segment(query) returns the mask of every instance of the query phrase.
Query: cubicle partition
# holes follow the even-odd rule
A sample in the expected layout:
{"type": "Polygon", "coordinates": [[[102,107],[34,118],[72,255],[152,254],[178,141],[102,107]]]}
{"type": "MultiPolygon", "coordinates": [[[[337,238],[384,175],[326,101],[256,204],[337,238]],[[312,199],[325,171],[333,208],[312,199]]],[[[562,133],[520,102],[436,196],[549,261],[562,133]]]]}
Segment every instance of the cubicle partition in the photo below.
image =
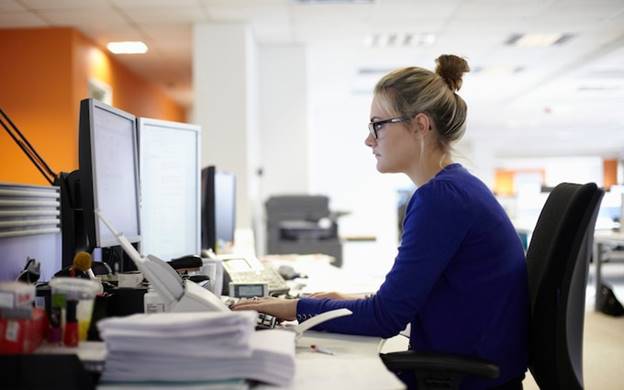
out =
{"type": "Polygon", "coordinates": [[[58,187],[24,185],[0,183],[0,281],[15,280],[25,265],[29,257],[37,260],[41,265],[41,275],[40,280],[49,280],[61,267],[60,203],[60,196],[58,187]]]}

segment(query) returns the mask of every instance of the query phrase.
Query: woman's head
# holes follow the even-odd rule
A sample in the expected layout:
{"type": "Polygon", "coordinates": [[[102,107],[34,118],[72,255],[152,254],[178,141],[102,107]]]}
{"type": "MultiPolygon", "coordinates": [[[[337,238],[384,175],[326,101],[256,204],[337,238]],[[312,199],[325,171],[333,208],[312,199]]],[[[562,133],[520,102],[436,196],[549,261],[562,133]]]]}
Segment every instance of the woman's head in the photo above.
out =
{"type": "MultiPolygon", "coordinates": [[[[455,93],[461,87],[463,73],[470,71],[467,62],[462,58],[452,55],[442,55],[436,61],[437,65],[435,72],[423,68],[411,67],[396,70],[383,77],[377,84],[374,91],[374,98],[371,110],[371,122],[398,117],[397,122],[384,124],[379,128],[381,133],[385,127],[402,127],[413,132],[420,146],[419,152],[424,153],[425,144],[447,158],[453,143],[461,138],[465,130],[467,107],[463,99],[455,93]]],[[[366,143],[375,150],[382,137],[375,137],[375,131],[372,131],[366,143]]],[[[379,171],[403,171],[402,167],[384,169],[378,165],[379,171]]],[[[404,144],[405,139],[396,144],[404,144]]]]}

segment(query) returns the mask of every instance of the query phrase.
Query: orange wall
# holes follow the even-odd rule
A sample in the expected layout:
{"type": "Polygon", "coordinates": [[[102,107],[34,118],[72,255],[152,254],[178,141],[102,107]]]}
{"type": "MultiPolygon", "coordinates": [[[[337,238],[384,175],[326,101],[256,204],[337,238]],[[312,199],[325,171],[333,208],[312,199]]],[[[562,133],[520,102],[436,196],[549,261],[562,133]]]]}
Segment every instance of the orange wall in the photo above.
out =
{"type": "MultiPolygon", "coordinates": [[[[113,56],[102,50],[77,31],[69,28],[51,28],[47,29],[22,29],[0,30],[0,53],[12,53],[0,59],[0,106],[8,114],[53,170],[68,172],[78,167],[78,124],[79,102],[88,95],[88,80],[94,78],[111,86],[114,106],[136,115],[176,121],[185,121],[185,110],[171,99],[158,87],[146,81],[119,64],[113,56]]],[[[35,184],[47,184],[41,175],[4,131],[0,129],[0,181],[35,184]]]]}
{"type": "Polygon", "coordinates": [[[545,171],[542,169],[517,169],[513,170],[503,169],[496,169],[495,173],[494,194],[502,196],[511,196],[516,194],[515,181],[516,175],[524,173],[537,173],[541,175],[541,180],[542,184],[544,183],[545,171]]]}
{"type": "MultiPolygon", "coordinates": [[[[88,80],[94,78],[111,86],[112,88],[113,106],[138,116],[177,121],[185,121],[186,117],[185,110],[166,95],[161,88],[144,80],[117,62],[114,57],[98,47],[91,41],[75,30],[73,34],[74,62],[74,90],[76,102],[88,97],[88,80]]],[[[78,113],[78,103],[76,109],[78,113]]]]}
{"type": "Polygon", "coordinates": [[[603,160],[603,164],[604,188],[607,189],[616,184],[617,184],[617,172],[618,160],[614,159],[607,159],[603,160]]]}
{"type": "MultiPolygon", "coordinates": [[[[5,53],[0,60],[0,105],[49,165],[56,171],[69,171],[77,167],[77,145],[76,128],[77,118],[73,109],[71,69],[71,29],[52,29],[40,30],[28,29],[26,30],[0,30],[0,52],[5,53]]],[[[21,183],[48,184],[41,175],[4,130],[0,128],[0,181],[21,183]]]]}

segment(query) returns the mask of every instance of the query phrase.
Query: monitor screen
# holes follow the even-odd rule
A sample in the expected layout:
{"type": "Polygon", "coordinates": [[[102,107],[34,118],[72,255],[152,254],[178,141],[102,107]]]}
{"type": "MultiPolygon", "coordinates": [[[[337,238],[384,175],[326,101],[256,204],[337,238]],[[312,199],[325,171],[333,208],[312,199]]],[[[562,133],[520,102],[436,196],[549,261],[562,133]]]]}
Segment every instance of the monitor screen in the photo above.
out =
{"type": "Polygon", "coordinates": [[[139,146],[141,202],[140,212],[142,232],[141,251],[143,255],[154,255],[165,260],[191,254],[199,254],[200,250],[200,135],[201,131],[199,126],[144,118],[138,118],[139,146]]]}
{"type": "Polygon", "coordinates": [[[217,246],[230,245],[234,242],[235,224],[235,214],[236,192],[235,177],[233,174],[220,171],[215,171],[215,217],[217,246]]]}
{"type": "Polygon", "coordinates": [[[96,220],[93,210],[98,209],[121,232],[132,242],[140,242],[138,198],[138,166],[135,116],[92,99],[81,100],[80,111],[79,144],[79,154],[82,202],[84,215],[85,231],[87,238],[87,249],[102,248],[118,245],[117,240],[100,220],[96,220]]]}
{"type": "Polygon", "coordinates": [[[235,176],[231,173],[216,170],[213,165],[202,170],[202,249],[213,249],[217,254],[225,248],[233,244],[236,225],[236,183],[235,176]]]}

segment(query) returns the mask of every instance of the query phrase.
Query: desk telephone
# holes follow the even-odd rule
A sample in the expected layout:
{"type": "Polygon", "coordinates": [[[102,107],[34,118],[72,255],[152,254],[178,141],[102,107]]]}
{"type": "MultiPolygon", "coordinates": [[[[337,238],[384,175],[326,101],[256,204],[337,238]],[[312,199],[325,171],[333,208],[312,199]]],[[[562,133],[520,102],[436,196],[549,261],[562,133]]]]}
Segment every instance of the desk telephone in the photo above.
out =
{"type": "Polygon", "coordinates": [[[269,288],[269,295],[275,296],[287,293],[289,288],[285,281],[279,273],[271,267],[264,265],[256,258],[246,258],[235,257],[231,258],[222,258],[224,273],[223,294],[227,295],[227,290],[230,282],[239,283],[267,283],[269,288]]]}
{"type": "MultiPolygon", "coordinates": [[[[189,280],[183,281],[174,269],[164,261],[152,255],[142,257],[122,233],[118,232],[98,210],[94,210],[95,215],[100,219],[116,238],[122,248],[135,263],[139,270],[166,302],[172,312],[219,311],[229,311],[230,309],[221,299],[208,290],[189,280]]],[[[257,278],[265,272],[269,275],[274,275],[269,271],[264,270],[273,268],[263,266],[257,259],[256,260],[238,259],[224,260],[224,267],[229,273],[229,278],[245,277],[249,276],[249,272],[253,272],[257,278]]],[[[320,323],[330,319],[352,314],[348,309],[337,309],[319,315],[294,327],[294,331],[300,336],[306,330],[320,323]]],[[[274,327],[276,323],[275,317],[266,314],[259,316],[258,327],[274,327]]],[[[289,290],[279,274],[272,270],[286,288],[285,292],[289,290]]],[[[279,287],[279,282],[274,286],[279,287]]],[[[276,289],[275,293],[282,290],[276,289]]]]}

